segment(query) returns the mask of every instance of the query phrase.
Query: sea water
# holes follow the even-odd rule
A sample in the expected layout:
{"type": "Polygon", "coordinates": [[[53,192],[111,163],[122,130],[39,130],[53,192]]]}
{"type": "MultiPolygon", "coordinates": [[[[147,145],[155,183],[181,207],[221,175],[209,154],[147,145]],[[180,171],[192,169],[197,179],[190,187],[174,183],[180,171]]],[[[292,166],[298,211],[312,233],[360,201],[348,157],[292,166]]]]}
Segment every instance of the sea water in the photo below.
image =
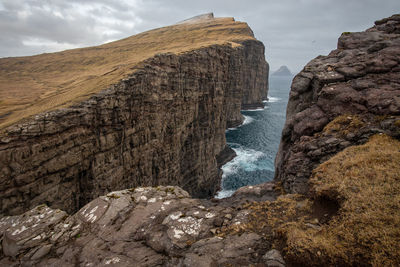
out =
{"type": "Polygon", "coordinates": [[[222,166],[223,176],[222,174],[221,189],[215,197],[222,198],[229,197],[239,188],[243,186],[257,184],[272,180],[274,176],[274,161],[279,145],[282,129],[285,122],[286,109],[291,81],[293,77],[287,76],[280,77],[276,76],[271,76],[269,86],[269,100],[265,102],[264,108],[241,111],[244,117],[244,121],[242,125],[236,128],[231,128],[226,131],[226,137],[228,145],[235,151],[237,155],[234,159],[222,166]]]}

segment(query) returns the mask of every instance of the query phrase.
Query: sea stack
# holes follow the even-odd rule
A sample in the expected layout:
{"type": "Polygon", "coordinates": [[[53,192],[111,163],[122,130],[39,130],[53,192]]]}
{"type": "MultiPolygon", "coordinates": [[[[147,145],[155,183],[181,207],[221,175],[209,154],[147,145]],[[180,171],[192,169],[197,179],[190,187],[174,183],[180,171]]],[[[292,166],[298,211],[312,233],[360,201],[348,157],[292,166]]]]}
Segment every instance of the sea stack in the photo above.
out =
{"type": "Polygon", "coordinates": [[[272,73],[273,76],[293,76],[293,75],[287,66],[281,66],[280,68],[272,73]]]}

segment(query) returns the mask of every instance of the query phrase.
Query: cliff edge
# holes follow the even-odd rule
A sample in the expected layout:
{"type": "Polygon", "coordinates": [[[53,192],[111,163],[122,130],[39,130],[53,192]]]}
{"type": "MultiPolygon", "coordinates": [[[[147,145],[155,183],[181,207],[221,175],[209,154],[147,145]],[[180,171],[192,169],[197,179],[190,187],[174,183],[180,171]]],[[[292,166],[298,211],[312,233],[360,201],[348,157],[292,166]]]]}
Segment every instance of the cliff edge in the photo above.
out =
{"type": "Polygon", "coordinates": [[[364,32],[350,33],[346,32],[342,34],[338,41],[338,48],[326,56],[319,56],[306,65],[302,71],[294,77],[287,108],[286,122],[282,133],[282,137],[275,164],[276,170],[275,179],[282,182],[283,186],[288,192],[299,193],[306,193],[308,189],[308,180],[313,169],[340,151],[352,145],[364,144],[370,136],[380,133],[399,138],[400,134],[400,92],[399,88],[400,72],[400,15],[396,15],[376,22],[374,27],[364,32]]]}
{"type": "Polygon", "coordinates": [[[288,110],[288,116],[277,161],[277,182],[240,188],[232,197],[223,200],[191,198],[187,192],[175,186],[139,187],[112,192],[96,198],[71,215],[59,210],[40,205],[20,215],[0,217],[0,265],[9,266],[107,266],[280,266],[400,266],[400,196],[399,169],[400,155],[399,81],[400,15],[395,15],[376,22],[374,27],[362,33],[343,33],[339,40],[338,49],[325,57],[319,57],[310,62],[293,81],[288,110]],[[309,158],[310,167],[304,163],[309,158]],[[293,172],[298,171],[298,181],[293,172]]]}
{"type": "Polygon", "coordinates": [[[278,153],[275,161],[276,173],[275,180],[287,194],[270,203],[258,204],[259,216],[273,222],[267,227],[253,226],[260,231],[273,228],[278,237],[275,243],[285,254],[284,259],[295,266],[398,266],[400,262],[400,227],[400,193],[400,83],[400,15],[395,15],[375,22],[375,26],[363,32],[343,33],[338,40],[338,48],[326,56],[320,56],[311,61],[293,80],[287,110],[287,116],[278,153]]]}
{"type": "Polygon", "coordinates": [[[225,129],[241,123],[243,119],[240,110],[246,104],[260,104],[267,93],[268,66],[265,60],[263,44],[255,39],[251,30],[246,23],[237,22],[232,18],[213,18],[195,23],[174,25],[146,32],[118,41],[98,46],[29,57],[0,59],[1,132],[0,141],[0,205],[2,214],[18,214],[43,203],[73,213],[93,199],[110,191],[138,186],[179,185],[195,197],[210,197],[218,190],[221,176],[220,166],[234,154],[225,142],[225,129]]]}

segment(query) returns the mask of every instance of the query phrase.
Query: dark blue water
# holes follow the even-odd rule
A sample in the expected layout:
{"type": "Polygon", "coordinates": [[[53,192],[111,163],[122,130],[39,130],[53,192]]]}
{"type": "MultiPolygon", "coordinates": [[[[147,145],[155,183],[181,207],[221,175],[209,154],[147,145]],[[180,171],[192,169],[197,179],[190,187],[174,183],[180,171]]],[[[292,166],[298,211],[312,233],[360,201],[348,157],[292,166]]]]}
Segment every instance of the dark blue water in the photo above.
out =
{"type": "Polygon", "coordinates": [[[274,174],[274,161],[279,145],[282,129],[285,121],[286,107],[292,77],[283,77],[271,76],[269,86],[269,99],[265,104],[265,108],[251,111],[241,111],[245,118],[244,123],[239,127],[227,130],[226,135],[228,145],[235,150],[237,155],[234,159],[223,166],[222,189],[217,195],[218,199],[229,196],[240,187],[248,185],[253,185],[273,180],[274,174]]]}

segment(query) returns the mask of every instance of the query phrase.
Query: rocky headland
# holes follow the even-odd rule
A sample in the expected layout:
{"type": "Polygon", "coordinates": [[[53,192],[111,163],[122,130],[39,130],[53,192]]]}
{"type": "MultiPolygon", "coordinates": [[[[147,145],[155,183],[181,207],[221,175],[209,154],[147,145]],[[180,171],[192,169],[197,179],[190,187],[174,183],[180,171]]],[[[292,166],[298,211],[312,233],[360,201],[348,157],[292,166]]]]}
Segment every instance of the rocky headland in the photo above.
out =
{"type": "Polygon", "coordinates": [[[239,125],[243,120],[240,110],[249,106],[261,105],[268,92],[268,65],[264,57],[264,45],[255,39],[251,30],[246,23],[238,22],[231,18],[215,18],[209,15],[192,22],[174,25],[154,30],[101,46],[21,58],[1,58],[1,79],[9,81],[0,85],[0,93],[8,101],[2,102],[0,150],[0,205],[2,215],[19,214],[41,204],[73,213],[95,198],[111,191],[140,186],[178,185],[195,197],[212,197],[219,188],[221,176],[220,166],[234,156],[234,151],[225,144],[225,128],[239,125]],[[20,77],[15,78],[14,72],[22,73],[20,77]],[[139,52],[149,57],[143,60],[139,52]],[[50,110],[35,114],[45,108],[50,110]],[[19,106],[8,103],[20,102],[19,106]]]}
{"type": "MultiPolygon", "coordinates": [[[[20,215],[0,217],[1,246],[0,251],[0,265],[13,266],[242,266],[394,266],[400,265],[400,196],[400,140],[400,14],[376,22],[374,27],[359,33],[343,33],[338,42],[338,49],[312,60],[293,80],[287,112],[287,119],[276,161],[276,182],[240,188],[232,197],[223,200],[194,198],[186,191],[176,186],[136,186],[118,191],[108,192],[82,205],[78,211],[69,215],[62,210],[42,204],[22,213],[29,206],[40,202],[32,202],[21,209],[4,209],[20,215]]],[[[211,61],[205,68],[225,66],[224,55],[247,50],[244,44],[237,47],[216,45],[192,51],[187,59],[188,76],[197,71],[189,64],[198,64],[213,54],[222,64],[211,61]],[[195,55],[197,61],[190,60],[195,55]]],[[[220,147],[215,144],[215,136],[209,136],[204,133],[190,140],[200,149],[212,149],[207,144],[220,148],[211,152],[215,165],[227,158],[219,153],[225,149],[222,133],[220,147]]],[[[225,109],[229,106],[224,97],[218,98],[220,92],[207,89],[210,106],[219,107],[214,101],[219,98],[225,105],[221,114],[225,114],[227,120],[219,126],[224,130],[229,122],[240,123],[239,110],[230,117],[225,109]]],[[[21,147],[30,137],[16,132],[11,137],[5,136],[2,145],[12,144],[19,137],[21,147]]],[[[239,75],[226,76],[229,86],[244,82],[239,75]]],[[[238,109],[245,99],[240,91],[235,91],[235,104],[238,109]]],[[[169,65],[157,57],[150,59],[161,63],[155,70],[161,71],[169,65]]],[[[129,85],[120,85],[119,93],[111,92],[119,100],[129,85]]],[[[114,146],[126,153],[135,147],[127,148],[119,145],[125,135],[114,146]]],[[[209,120],[199,120],[197,126],[205,131],[209,120]]],[[[141,85],[154,76],[143,71],[141,85]]],[[[64,120],[53,121],[53,128],[64,127],[64,120]]],[[[108,109],[99,105],[95,114],[106,114],[108,109]]],[[[142,94],[158,95],[148,85],[142,94]]],[[[145,98],[151,103],[159,103],[160,98],[145,98]]],[[[107,91],[91,98],[87,103],[105,95],[107,91]]],[[[242,69],[243,57],[239,61],[236,70],[242,69]]],[[[252,40],[250,51],[260,43],[252,40]]],[[[107,176],[118,178],[115,169],[107,176]]],[[[177,55],[169,54],[160,56],[173,59],[177,55]]],[[[215,77],[205,69],[205,77],[215,77]]],[[[20,153],[20,158],[25,159],[28,152],[20,153]]],[[[147,71],[154,70],[154,65],[147,65],[147,71]]],[[[23,168],[16,161],[13,169],[23,168]]],[[[192,159],[195,154],[182,154],[192,159]]],[[[16,179],[3,180],[14,184],[16,179]]],[[[205,83],[206,87],[220,83],[205,83]]],[[[198,114],[207,109],[199,107],[198,114]]],[[[145,150],[138,157],[146,157],[145,150]]]]}

